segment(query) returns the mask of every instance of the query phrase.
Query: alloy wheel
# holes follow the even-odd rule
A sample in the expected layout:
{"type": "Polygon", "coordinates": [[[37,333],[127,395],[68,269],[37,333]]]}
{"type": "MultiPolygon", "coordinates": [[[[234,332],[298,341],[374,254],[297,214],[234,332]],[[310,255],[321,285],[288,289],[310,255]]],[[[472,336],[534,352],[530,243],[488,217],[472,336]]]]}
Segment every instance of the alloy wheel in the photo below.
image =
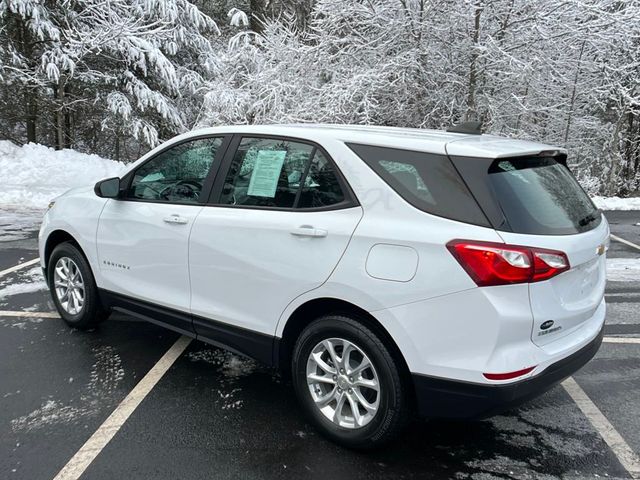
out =
{"type": "Polygon", "coordinates": [[[57,298],[64,311],[72,315],[77,315],[82,311],[85,301],[85,287],[82,275],[76,263],[70,257],[61,257],[56,263],[54,271],[54,286],[57,298]]]}
{"type": "Polygon", "coordinates": [[[329,338],[318,343],[310,352],[307,362],[307,382],[309,390],[315,405],[326,418],[335,424],[343,428],[354,429],[362,428],[370,422],[377,413],[380,401],[380,384],[378,375],[374,366],[367,355],[355,344],[345,339],[339,338],[329,338]]]}

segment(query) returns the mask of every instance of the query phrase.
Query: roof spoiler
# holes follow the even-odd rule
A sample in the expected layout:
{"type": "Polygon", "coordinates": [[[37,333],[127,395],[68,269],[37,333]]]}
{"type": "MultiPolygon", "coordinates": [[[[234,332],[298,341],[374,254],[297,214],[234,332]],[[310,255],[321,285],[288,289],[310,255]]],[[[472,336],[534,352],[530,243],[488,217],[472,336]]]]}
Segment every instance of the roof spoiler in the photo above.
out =
{"type": "Polygon", "coordinates": [[[546,157],[553,157],[554,160],[568,168],[567,161],[567,154],[560,150],[546,150],[539,152],[537,156],[546,157]]]}
{"type": "Polygon", "coordinates": [[[446,129],[447,132],[454,133],[472,134],[477,135],[482,135],[482,122],[478,121],[466,121],[450,127],[446,129]]]}

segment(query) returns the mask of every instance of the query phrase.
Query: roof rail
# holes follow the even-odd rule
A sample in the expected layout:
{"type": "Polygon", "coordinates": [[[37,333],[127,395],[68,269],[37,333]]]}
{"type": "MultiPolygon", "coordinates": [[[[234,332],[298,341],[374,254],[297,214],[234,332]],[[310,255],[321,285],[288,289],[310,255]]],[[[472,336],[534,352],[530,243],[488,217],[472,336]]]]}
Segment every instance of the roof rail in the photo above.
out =
{"type": "Polygon", "coordinates": [[[446,129],[447,132],[454,133],[473,134],[478,135],[482,135],[482,122],[478,121],[466,121],[450,127],[446,129]]]}

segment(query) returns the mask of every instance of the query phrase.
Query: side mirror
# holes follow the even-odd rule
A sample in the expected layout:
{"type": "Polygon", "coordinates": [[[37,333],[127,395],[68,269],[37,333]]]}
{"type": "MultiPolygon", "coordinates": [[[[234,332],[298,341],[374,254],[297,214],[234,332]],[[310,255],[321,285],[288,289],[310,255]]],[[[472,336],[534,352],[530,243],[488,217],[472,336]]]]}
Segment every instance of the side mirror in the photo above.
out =
{"type": "Polygon", "coordinates": [[[102,198],[118,198],[120,191],[120,178],[114,177],[97,182],[94,188],[94,191],[96,195],[102,198]]]}

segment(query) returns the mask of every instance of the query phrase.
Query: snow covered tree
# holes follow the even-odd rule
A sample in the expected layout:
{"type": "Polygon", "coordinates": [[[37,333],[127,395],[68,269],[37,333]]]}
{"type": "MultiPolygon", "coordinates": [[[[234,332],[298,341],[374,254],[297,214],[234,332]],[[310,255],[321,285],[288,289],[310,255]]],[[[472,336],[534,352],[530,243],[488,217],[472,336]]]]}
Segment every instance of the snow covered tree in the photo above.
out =
{"type": "MultiPolygon", "coordinates": [[[[0,79],[5,84],[4,99],[11,112],[19,105],[24,112],[23,117],[28,141],[36,142],[37,136],[36,124],[38,112],[38,97],[42,95],[47,84],[41,69],[40,58],[47,45],[60,41],[61,34],[44,3],[36,0],[15,1],[3,0],[0,4],[0,79]]],[[[5,129],[5,134],[10,138],[14,133],[10,123],[5,129]]],[[[9,115],[10,120],[16,119],[15,115],[9,115]]]]}
{"type": "Polygon", "coordinates": [[[570,163],[586,185],[603,193],[636,190],[639,183],[638,58],[640,5],[637,0],[564,0],[556,3],[543,0],[454,0],[448,3],[434,0],[317,0],[303,30],[291,14],[267,21],[259,32],[240,33],[220,55],[219,68],[209,82],[199,124],[310,121],[358,123],[441,128],[466,119],[480,118],[489,132],[536,139],[570,148],[570,163]]]}
{"type": "Polygon", "coordinates": [[[115,142],[115,157],[119,157],[120,141],[130,136],[150,146],[157,144],[159,140],[186,130],[190,119],[181,106],[182,97],[196,95],[203,83],[203,76],[210,72],[215,62],[215,55],[208,37],[219,33],[215,22],[187,0],[71,0],[56,3],[43,0],[2,0],[0,4],[0,40],[4,46],[1,55],[1,75],[6,83],[22,85],[25,92],[25,116],[27,123],[28,141],[35,141],[33,108],[30,103],[37,99],[29,93],[37,90],[46,109],[52,112],[56,147],[62,148],[72,143],[72,123],[94,129],[97,120],[102,132],[115,142]],[[99,112],[96,118],[87,121],[93,112],[99,112]]]}
{"type": "Polygon", "coordinates": [[[227,123],[316,122],[365,123],[440,129],[471,117],[481,119],[487,132],[536,139],[569,148],[569,161],[580,179],[593,193],[630,193],[640,187],[640,0],[448,0],[69,0],[0,0],[0,73],[4,86],[0,94],[0,135],[18,141],[24,138],[62,147],[71,146],[117,158],[134,158],[160,141],[192,127],[227,123]]]}

